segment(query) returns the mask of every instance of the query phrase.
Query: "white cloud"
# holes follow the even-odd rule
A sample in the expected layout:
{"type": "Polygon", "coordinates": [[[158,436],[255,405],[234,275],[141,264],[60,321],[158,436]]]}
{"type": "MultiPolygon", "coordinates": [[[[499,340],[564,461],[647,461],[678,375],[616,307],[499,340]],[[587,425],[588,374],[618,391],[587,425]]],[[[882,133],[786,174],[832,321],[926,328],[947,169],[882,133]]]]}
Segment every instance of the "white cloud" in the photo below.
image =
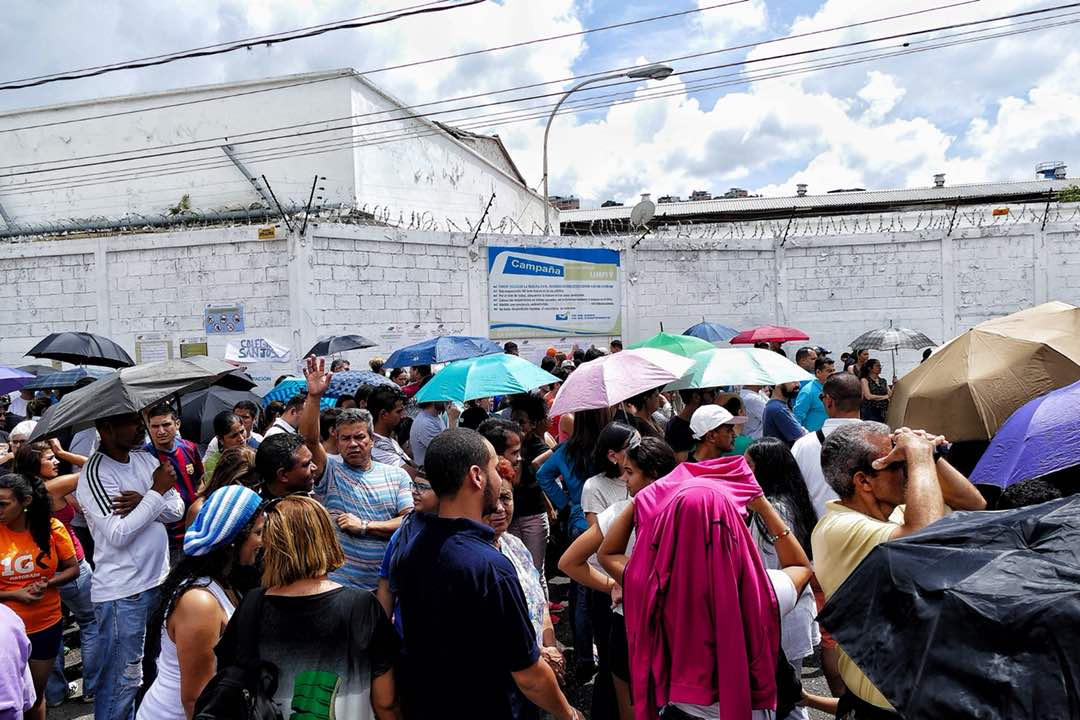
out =
{"type": "Polygon", "coordinates": [[[898,86],[894,77],[888,74],[873,70],[868,73],[869,81],[857,94],[868,105],[864,116],[872,120],[881,120],[891,111],[906,93],[905,89],[898,86]]]}
{"type": "MultiPolygon", "coordinates": [[[[1030,178],[1035,161],[1060,158],[1080,167],[1080,52],[1064,50],[1076,29],[1069,27],[733,87],[725,96],[678,96],[556,118],[551,135],[551,192],[580,195],[588,204],[611,198],[633,202],[639,192],[686,195],[695,188],[721,192],[733,184],[769,194],[792,194],[796,182],[808,182],[812,192],[851,186],[874,188],[929,185],[934,172],[947,172],[949,183],[1030,178]]],[[[508,0],[284,45],[15,93],[0,93],[0,109],[92,97],[349,66],[362,70],[582,29],[582,14],[606,8],[601,0],[508,0]]],[[[900,6],[831,0],[785,27],[778,27],[782,4],[754,0],[641,30],[615,31],[372,75],[371,79],[411,103],[478,93],[722,47],[781,34],[807,32],[886,15],[935,7],[940,0],[913,0],[900,6]]],[[[105,5],[63,1],[45,6],[14,3],[5,19],[8,42],[0,46],[0,65],[9,79],[139,56],[354,16],[401,5],[399,0],[364,3],[362,12],[352,0],[303,3],[275,0],[149,4],[123,0],[105,5]]],[[[996,15],[1039,6],[1036,0],[997,0],[760,47],[746,54],[750,59],[996,15]]],[[[539,182],[543,120],[497,127],[529,182],[539,182]]],[[[678,89],[701,75],[639,85],[638,96],[657,88],[678,89]]],[[[680,71],[739,57],[730,54],[677,62],[680,71]]],[[[451,114],[450,118],[497,111],[492,108],[451,114]]],[[[788,60],[746,66],[759,70],[788,60]]],[[[695,0],[698,8],[718,0],[695,0]]],[[[926,38],[912,38],[912,49],[926,38]]]]}

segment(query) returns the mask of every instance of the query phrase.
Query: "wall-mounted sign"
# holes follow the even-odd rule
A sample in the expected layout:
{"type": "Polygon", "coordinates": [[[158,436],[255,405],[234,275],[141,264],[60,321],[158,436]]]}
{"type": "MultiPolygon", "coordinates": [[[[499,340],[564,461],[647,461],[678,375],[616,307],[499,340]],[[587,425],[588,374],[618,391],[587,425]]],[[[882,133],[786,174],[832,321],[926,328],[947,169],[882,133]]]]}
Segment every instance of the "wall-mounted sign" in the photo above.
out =
{"type": "Polygon", "coordinates": [[[266,338],[256,337],[258,338],[245,338],[227,343],[225,355],[225,360],[242,364],[268,362],[277,362],[282,363],[289,362],[291,353],[290,348],[278,344],[266,338]]]}
{"type": "Polygon", "coordinates": [[[192,337],[180,338],[179,343],[179,348],[180,358],[187,358],[195,356],[208,356],[209,354],[207,339],[204,335],[200,337],[192,337]]]}
{"type": "Polygon", "coordinates": [[[561,337],[566,336],[619,336],[621,332],[621,272],[619,251],[605,249],[489,247],[489,338],[561,337]]]}
{"type": "Polygon", "coordinates": [[[230,306],[207,306],[204,315],[204,321],[205,331],[207,335],[244,333],[245,329],[244,314],[244,306],[241,302],[230,306]]]}
{"type": "Polygon", "coordinates": [[[137,364],[147,363],[168,360],[173,358],[173,343],[171,337],[161,333],[146,333],[135,336],[135,360],[137,364]]]}

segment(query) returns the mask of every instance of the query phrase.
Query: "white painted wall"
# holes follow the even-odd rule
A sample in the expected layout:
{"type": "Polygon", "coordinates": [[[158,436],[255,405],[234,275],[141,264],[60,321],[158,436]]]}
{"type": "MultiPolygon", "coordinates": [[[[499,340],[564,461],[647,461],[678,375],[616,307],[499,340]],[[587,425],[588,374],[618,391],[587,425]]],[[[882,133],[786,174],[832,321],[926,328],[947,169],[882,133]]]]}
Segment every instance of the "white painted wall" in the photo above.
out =
{"type": "Polygon", "coordinates": [[[317,194],[327,203],[339,203],[379,215],[394,225],[467,230],[477,225],[493,192],[496,197],[484,223],[507,232],[533,232],[543,225],[543,200],[514,179],[426,121],[405,118],[397,101],[349,71],[335,71],[244,83],[203,87],[0,114],[0,191],[0,203],[15,224],[32,224],[80,218],[162,214],[188,194],[192,210],[245,208],[262,201],[243,174],[230,163],[219,146],[229,143],[252,175],[265,175],[282,205],[307,203],[314,175],[325,177],[317,194]],[[67,169],[63,166],[106,161],[110,164],[67,169]],[[128,150],[146,158],[131,161],[128,150]],[[199,152],[175,153],[197,147],[199,152]],[[57,159],[60,165],[40,165],[57,159]]]}
{"type": "MultiPolygon", "coordinates": [[[[1080,232],[1075,205],[1047,222],[979,223],[993,208],[973,208],[964,227],[878,232],[789,234],[786,240],[762,225],[724,225],[724,234],[648,236],[633,250],[634,238],[532,238],[489,235],[426,232],[363,226],[322,224],[306,237],[258,241],[254,226],[0,244],[0,364],[22,364],[24,352],[47,333],[65,329],[101,332],[133,351],[135,334],[161,332],[177,337],[201,333],[203,309],[209,304],[245,302],[249,335],[263,335],[303,353],[319,335],[354,331],[383,342],[380,347],[349,354],[354,363],[433,334],[485,333],[487,321],[486,244],[605,246],[623,250],[625,342],[643,339],[663,328],[676,334],[703,317],[739,328],[768,323],[795,325],[838,355],[857,334],[889,323],[919,329],[938,341],[947,339],[988,318],[1054,299],[1080,305],[1080,232]]],[[[920,353],[908,350],[899,355],[901,372],[917,364],[920,353]]],[[[908,213],[883,221],[914,228],[916,214],[908,213]]],[[[221,357],[228,337],[210,338],[211,354],[221,357]]]]}

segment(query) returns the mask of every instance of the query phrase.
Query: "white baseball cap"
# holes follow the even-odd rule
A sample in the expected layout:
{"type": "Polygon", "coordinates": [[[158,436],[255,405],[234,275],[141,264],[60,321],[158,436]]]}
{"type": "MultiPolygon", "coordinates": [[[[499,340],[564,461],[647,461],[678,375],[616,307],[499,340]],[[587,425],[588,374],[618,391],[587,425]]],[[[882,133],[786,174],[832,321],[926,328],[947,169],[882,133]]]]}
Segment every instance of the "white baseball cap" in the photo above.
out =
{"type": "Polygon", "coordinates": [[[744,416],[734,416],[726,409],[719,405],[711,404],[698,408],[693,414],[690,421],[690,427],[695,439],[700,440],[709,432],[723,425],[735,425],[744,424],[748,419],[744,416]]]}

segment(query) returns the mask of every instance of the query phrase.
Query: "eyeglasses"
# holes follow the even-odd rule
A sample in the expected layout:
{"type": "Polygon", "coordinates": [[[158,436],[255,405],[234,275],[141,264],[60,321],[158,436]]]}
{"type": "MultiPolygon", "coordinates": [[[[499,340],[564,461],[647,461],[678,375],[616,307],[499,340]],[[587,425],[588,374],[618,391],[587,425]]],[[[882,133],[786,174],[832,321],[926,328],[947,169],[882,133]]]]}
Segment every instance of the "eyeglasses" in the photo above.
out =
{"type": "Polygon", "coordinates": [[[433,490],[432,486],[428,483],[424,482],[420,482],[413,480],[411,484],[412,491],[418,493],[422,493],[433,490]]]}

